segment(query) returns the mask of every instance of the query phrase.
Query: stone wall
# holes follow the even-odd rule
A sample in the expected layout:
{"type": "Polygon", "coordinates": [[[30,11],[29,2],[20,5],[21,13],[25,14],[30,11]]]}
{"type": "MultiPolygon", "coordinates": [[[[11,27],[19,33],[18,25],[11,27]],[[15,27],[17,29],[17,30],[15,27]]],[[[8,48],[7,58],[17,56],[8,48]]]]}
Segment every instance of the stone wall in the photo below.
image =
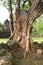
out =
{"type": "Polygon", "coordinates": [[[3,31],[1,32],[0,30],[0,38],[6,38],[10,37],[10,32],[6,32],[8,31],[4,32],[3,31]]]}

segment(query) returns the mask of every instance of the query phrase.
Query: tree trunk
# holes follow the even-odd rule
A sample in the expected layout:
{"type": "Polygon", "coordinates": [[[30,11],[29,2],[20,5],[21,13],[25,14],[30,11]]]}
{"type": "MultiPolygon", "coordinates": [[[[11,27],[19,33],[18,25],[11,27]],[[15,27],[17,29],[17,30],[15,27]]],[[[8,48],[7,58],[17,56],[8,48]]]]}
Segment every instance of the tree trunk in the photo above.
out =
{"type": "Polygon", "coordinates": [[[13,24],[13,19],[12,8],[12,4],[11,0],[8,1],[8,2],[10,14],[10,31],[12,36],[12,32],[14,31],[13,24]]]}
{"type": "MultiPolygon", "coordinates": [[[[33,45],[32,37],[30,31],[31,33],[32,27],[32,25],[35,19],[39,17],[43,12],[43,4],[40,0],[36,1],[38,0],[33,0],[32,4],[28,13],[27,12],[23,10],[19,10],[20,8],[19,8],[17,8],[16,13],[16,21],[14,23],[14,31],[12,36],[11,37],[13,41],[15,41],[19,42],[19,46],[25,50],[25,52],[24,56],[25,56],[29,53],[34,50],[33,45]]],[[[20,3],[19,1],[20,1],[21,0],[17,1],[17,2],[19,2],[19,4],[18,4],[19,6],[20,7],[20,3]]]]}

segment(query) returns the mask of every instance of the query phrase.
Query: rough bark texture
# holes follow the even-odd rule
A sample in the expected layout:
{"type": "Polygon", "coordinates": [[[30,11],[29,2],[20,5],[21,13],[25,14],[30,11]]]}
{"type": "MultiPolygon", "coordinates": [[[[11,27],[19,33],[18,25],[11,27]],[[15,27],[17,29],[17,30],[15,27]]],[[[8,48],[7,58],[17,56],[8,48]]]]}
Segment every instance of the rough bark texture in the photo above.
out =
{"type": "Polygon", "coordinates": [[[8,1],[8,2],[10,14],[10,23],[11,21],[10,26],[10,28],[11,36],[13,31],[14,31],[13,24],[13,19],[12,8],[12,4],[11,0],[8,1]]]}
{"type": "Polygon", "coordinates": [[[13,40],[14,41],[18,41],[19,42],[19,46],[23,48],[25,51],[25,55],[29,53],[30,53],[31,50],[35,50],[33,48],[33,42],[31,38],[31,32],[30,34],[32,27],[32,25],[35,19],[39,17],[43,12],[43,2],[40,1],[42,0],[32,0],[32,3],[30,8],[28,12],[25,11],[20,9],[20,0],[17,1],[17,6],[18,6],[15,13],[16,15],[16,21],[14,23],[14,31],[12,36],[11,36],[13,40]]]}

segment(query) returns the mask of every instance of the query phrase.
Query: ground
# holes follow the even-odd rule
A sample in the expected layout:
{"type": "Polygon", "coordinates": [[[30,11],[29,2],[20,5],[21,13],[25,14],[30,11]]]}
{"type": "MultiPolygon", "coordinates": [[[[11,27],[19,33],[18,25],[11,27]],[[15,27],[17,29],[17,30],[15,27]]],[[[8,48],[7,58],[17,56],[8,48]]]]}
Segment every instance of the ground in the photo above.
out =
{"type": "Polygon", "coordinates": [[[18,46],[18,44],[12,42],[12,41],[7,42],[6,44],[3,44],[4,43],[0,44],[0,65],[43,65],[43,44],[38,44],[36,43],[34,44],[34,47],[35,47],[35,52],[32,52],[27,57],[24,58],[24,53],[26,52],[23,49],[18,46]],[[41,54],[38,54],[36,53],[36,50],[40,48],[42,50],[42,53],[41,54]],[[36,49],[36,48],[38,48],[36,49]]]}
{"type": "Polygon", "coordinates": [[[0,38],[0,44],[2,42],[6,43],[8,39],[9,38],[0,38]]]}

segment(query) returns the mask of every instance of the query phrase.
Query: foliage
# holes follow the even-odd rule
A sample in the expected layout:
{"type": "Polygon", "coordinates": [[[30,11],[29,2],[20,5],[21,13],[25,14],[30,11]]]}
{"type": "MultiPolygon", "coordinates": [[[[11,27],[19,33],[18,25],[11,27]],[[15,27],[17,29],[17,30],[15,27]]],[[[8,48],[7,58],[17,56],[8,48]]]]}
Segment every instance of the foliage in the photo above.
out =
{"type": "Polygon", "coordinates": [[[29,10],[30,7],[28,1],[26,4],[25,2],[23,9],[25,10],[29,10]]]}
{"type": "Polygon", "coordinates": [[[2,5],[7,8],[8,8],[8,0],[2,0],[2,5]]]}
{"type": "MultiPolygon", "coordinates": [[[[30,6],[28,5],[31,4],[32,0],[27,0],[27,2],[25,3],[24,2],[26,1],[26,0],[21,0],[21,3],[20,2],[22,8],[24,8],[25,10],[28,10],[30,6]],[[24,3],[24,6],[23,6],[23,3],[24,3]],[[28,2],[30,2],[28,3],[28,2]]],[[[2,1],[2,5],[5,6],[6,8],[9,9],[9,4],[8,3],[10,2],[8,0],[1,0],[2,1]]],[[[16,8],[16,0],[11,0],[12,1],[12,10],[14,10],[16,8]]]]}
{"type": "Polygon", "coordinates": [[[34,24],[33,29],[33,34],[34,36],[38,36],[43,37],[43,15],[42,15],[34,22],[33,26],[34,24]]]}
{"type": "MultiPolygon", "coordinates": [[[[38,18],[37,20],[35,20],[34,24],[33,24],[34,26],[33,26],[33,33],[32,34],[33,34],[33,36],[43,36],[43,15],[38,18]]],[[[30,7],[30,5],[32,3],[32,0],[20,0],[21,1],[21,8],[23,8],[24,10],[29,10],[30,7]],[[24,3],[24,6],[23,3],[24,3]],[[25,1],[26,1],[26,2],[25,1]],[[25,2],[25,3],[24,2],[25,2]]],[[[7,9],[9,9],[8,0],[1,0],[4,7],[5,6],[7,9]]],[[[14,10],[16,8],[16,0],[11,0],[12,1],[12,10],[14,10]]]]}
{"type": "MultiPolygon", "coordinates": [[[[1,3],[2,1],[2,5],[8,9],[9,9],[9,0],[2,0],[1,3]]],[[[12,7],[13,11],[16,3],[16,1],[14,0],[12,0],[12,7]]]]}
{"type": "Polygon", "coordinates": [[[3,25],[0,21],[0,31],[2,31],[3,25]]]}
{"type": "Polygon", "coordinates": [[[0,21],[0,27],[3,27],[3,25],[0,21]]]}

